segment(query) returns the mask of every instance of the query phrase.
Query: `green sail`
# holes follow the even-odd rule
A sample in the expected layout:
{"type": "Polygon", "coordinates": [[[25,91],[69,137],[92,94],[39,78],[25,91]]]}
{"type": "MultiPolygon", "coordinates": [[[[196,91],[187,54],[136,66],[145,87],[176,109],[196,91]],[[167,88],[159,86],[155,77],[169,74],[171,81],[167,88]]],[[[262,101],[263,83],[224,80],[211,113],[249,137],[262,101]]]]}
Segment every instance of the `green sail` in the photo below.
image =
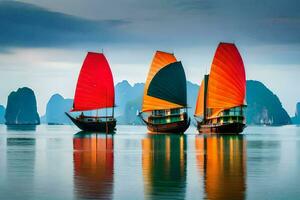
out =
{"type": "Polygon", "coordinates": [[[185,73],[182,65],[181,62],[175,62],[166,66],[160,70],[158,72],[151,81],[148,88],[147,95],[154,97],[180,105],[184,107],[188,106],[187,105],[187,99],[186,78],[185,73]]]}

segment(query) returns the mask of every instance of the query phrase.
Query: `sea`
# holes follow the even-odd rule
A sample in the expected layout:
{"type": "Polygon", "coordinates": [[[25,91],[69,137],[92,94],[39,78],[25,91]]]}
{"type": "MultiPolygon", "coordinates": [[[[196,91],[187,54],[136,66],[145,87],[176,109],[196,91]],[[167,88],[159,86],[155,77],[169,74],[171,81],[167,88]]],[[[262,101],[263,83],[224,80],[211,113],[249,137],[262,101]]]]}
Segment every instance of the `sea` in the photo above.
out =
{"type": "Polygon", "coordinates": [[[149,134],[145,126],[127,126],[119,125],[115,134],[111,135],[81,132],[77,127],[64,125],[12,126],[0,125],[0,200],[32,200],[101,199],[124,199],[128,200],[141,199],[273,199],[300,199],[300,127],[291,125],[278,127],[258,126],[248,126],[241,135],[232,136],[200,135],[192,125],[184,135],[157,135],[149,134]]]}

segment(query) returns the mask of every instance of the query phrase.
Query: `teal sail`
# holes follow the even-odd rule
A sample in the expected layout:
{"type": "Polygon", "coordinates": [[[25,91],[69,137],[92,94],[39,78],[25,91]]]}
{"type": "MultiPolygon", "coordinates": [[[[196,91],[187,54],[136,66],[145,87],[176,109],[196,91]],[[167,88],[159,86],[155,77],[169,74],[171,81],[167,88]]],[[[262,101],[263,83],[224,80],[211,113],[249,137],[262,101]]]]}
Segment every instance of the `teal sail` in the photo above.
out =
{"type": "Polygon", "coordinates": [[[185,73],[181,62],[175,62],[170,64],[158,71],[158,72],[151,81],[148,88],[147,95],[161,99],[167,101],[181,105],[185,107],[187,106],[187,99],[186,78],[185,73]]]}

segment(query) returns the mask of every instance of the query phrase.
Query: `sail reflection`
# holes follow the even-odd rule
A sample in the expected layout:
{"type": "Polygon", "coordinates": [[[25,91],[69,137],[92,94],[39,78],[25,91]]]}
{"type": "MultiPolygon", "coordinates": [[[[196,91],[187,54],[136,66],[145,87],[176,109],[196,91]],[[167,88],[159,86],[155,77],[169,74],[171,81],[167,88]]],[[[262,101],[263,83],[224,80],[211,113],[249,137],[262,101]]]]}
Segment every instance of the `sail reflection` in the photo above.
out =
{"type": "Polygon", "coordinates": [[[173,199],[175,198],[184,199],[185,195],[186,185],[186,156],[185,152],[186,148],[186,137],[183,135],[149,135],[148,137],[142,140],[142,147],[143,151],[142,156],[142,162],[144,182],[144,189],[145,197],[151,199],[173,199]]]}
{"type": "Polygon", "coordinates": [[[204,152],[197,155],[197,160],[199,168],[201,173],[203,173],[206,198],[209,199],[245,199],[246,179],[246,142],[242,136],[220,136],[216,137],[210,136],[206,137],[202,137],[198,136],[200,137],[196,137],[196,150],[199,152],[204,152]]]}
{"type": "Polygon", "coordinates": [[[79,199],[112,199],[113,183],[114,157],[113,148],[113,136],[111,135],[87,134],[89,133],[78,132],[75,136],[73,140],[74,154],[73,152],[74,166],[74,178],[75,196],[79,199]]]}

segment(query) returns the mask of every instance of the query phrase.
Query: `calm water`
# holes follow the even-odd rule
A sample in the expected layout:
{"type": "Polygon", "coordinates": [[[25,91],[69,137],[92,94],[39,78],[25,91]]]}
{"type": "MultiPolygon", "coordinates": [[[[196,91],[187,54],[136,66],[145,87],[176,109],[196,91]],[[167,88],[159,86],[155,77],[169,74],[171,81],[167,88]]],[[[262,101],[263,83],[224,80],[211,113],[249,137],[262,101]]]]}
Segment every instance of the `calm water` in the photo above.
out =
{"type": "Polygon", "coordinates": [[[65,199],[181,199],[300,199],[300,127],[291,126],[277,127],[248,127],[243,136],[228,136],[218,137],[197,135],[195,128],[190,128],[186,134],[181,136],[159,135],[147,135],[146,127],[140,126],[118,126],[118,132],[113,136],[98,135],[92,134],[86,135],[78,133],[78,129],[73,126],[39,126],[25,130],[19,130],[15,127],[0,126],[0,199],[65,199]]]}

